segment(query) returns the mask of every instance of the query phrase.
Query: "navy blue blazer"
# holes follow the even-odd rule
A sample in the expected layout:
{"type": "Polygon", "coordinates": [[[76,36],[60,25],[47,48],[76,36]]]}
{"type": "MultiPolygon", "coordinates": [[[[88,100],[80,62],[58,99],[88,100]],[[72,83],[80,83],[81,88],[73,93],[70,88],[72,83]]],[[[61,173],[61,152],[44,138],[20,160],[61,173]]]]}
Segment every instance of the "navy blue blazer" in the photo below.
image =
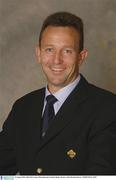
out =
{"type": "Polygon", "coordinates": [[[45,89],[43,88],[30,93],[16,101],[8,117],[3,126],[3,130],[0,134],[0,175],[13,175],[18,172],[22,175],[93,175],[116,175],[116,96],[108,91],[98,88],[93,85],[88,83],[82,75],[78,85],[68,97],[57,114],[54,120],[43,139],[41,137],[41,127],[42,121],[41,117],[44,101],[45,89]]]}

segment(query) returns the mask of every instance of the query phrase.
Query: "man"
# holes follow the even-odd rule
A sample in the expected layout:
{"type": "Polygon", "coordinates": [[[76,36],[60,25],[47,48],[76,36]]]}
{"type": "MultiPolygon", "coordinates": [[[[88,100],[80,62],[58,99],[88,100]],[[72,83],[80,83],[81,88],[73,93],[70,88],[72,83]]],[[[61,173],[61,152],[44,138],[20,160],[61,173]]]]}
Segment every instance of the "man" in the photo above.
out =
{"type": "Polygon", "coordinates": [[[36,53],[39,64],[40,63],[47,78],[47,87],[39,90],[32,92],[16,101],[8,117],[3,126],[3,130],[0,135],[0,174],[9,175],[15,174],[18,172],[22,175],[89,175],[107,175],[116,174],[116,104],[116,96],[111,93],[96,87],[93,85],[88,83],[85,79],[79,72],[79,68],[87,56],[87,50],[84,49],[83,44],[83,23],[80,18],[67,12],[59,12],[48,16],[44,22],[40,33],[39,44],[36,49],[36,53]]]}

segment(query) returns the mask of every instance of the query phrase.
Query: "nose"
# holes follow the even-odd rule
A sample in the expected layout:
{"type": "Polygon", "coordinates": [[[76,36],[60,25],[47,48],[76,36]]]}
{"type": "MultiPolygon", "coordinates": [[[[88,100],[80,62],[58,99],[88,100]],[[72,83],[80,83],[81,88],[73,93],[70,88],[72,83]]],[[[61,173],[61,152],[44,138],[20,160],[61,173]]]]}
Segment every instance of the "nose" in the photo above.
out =
{"type": "Polygon", "coordinates": [[[54,64],[59,65],[57,64],[62,64],[63,60],[61,51],[59,51],[55,53],[54,58],[54,64]]]}

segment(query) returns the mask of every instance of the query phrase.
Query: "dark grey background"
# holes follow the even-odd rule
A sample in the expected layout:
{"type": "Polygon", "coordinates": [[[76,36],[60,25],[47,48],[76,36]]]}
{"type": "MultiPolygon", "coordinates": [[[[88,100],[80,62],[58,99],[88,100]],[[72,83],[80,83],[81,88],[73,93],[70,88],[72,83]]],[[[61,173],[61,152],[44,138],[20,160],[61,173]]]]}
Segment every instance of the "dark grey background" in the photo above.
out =
{"type": "Polygon", "coordinates": [[[33,90],[37,89],[41,87],[45,84],[45,79],[42,73],[40,66],[37,64],[35,56],[35,48],[38,38],[39,31],[43,21],[46,16],[54,12],[59,11],[69,11],[76,14],[82,18],[84,22],[85,26],[85,47],[89,50],[89,55],[86,62],[82,67],[81,71],[88,79],[90,81],[96,85],[111,91],[115,93],[116,91],[116,26],[116,0],[0,0],[0,127],[11,109],[13,103],[16,99],[33,90]]]}

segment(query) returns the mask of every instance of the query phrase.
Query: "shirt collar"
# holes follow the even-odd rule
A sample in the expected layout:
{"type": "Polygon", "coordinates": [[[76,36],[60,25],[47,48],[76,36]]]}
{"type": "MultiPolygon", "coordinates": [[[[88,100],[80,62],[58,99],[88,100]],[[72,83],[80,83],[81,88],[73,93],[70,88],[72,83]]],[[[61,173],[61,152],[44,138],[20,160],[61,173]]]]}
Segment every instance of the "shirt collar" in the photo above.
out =
{"type": "MultiPolygon", "coordinates": [[[[77,85],[79,82],[81,77],[80,74],[79,74],[77,78],[71,83],[66,86],[55,93],[52,94],[57,98],[57,100],[62,103],[63,103],[69,95],[77,85]]],[[[45,99],[46,97],[47,96],[51,94],[48,89],[46,85],[45,94],[45,99]]]]}

